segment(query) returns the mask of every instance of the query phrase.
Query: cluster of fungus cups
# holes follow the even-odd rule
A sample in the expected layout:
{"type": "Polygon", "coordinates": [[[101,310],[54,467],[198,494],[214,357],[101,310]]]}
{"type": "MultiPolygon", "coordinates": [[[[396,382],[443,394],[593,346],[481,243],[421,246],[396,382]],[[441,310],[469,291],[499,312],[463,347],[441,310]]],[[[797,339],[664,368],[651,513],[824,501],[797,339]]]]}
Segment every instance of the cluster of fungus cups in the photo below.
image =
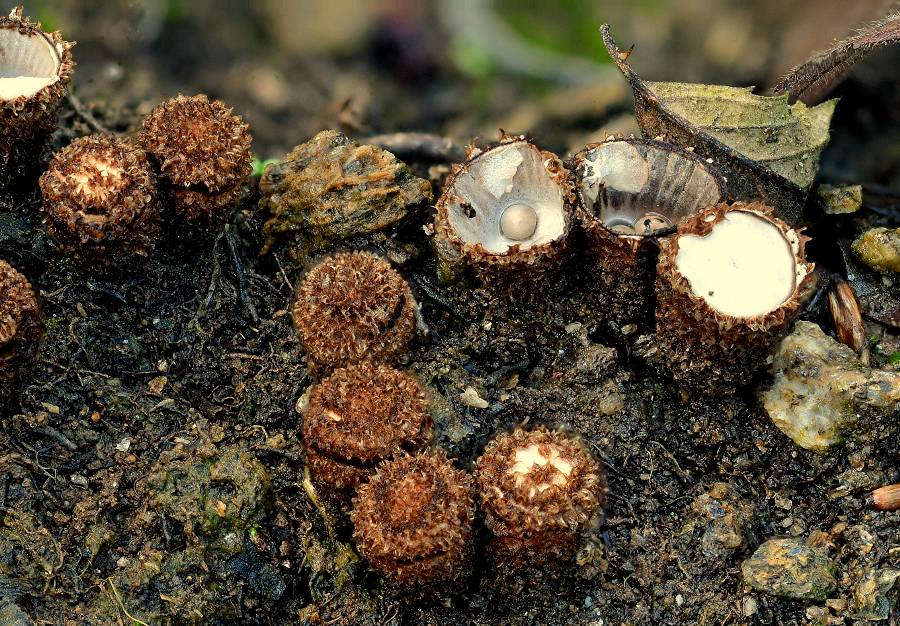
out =
{"type": "Polygon", "coordinates": [[[22,7],[17,7],[7,16],[0,17],[0,189],[5,189],[18,180],[34,175],[45,161],[50,136],[56,127],[56,115],[62,99],[68,91],[74,67],[71,51],[74,44],[63,40],[58,32],[47,33],[36,23],[23,16],[22,7]]]}
{"type": "Polygon", "coordinates": [[[442,277],[448,281],[471,267],[482,277],[493,281],[516,277],[536,278],[557,267],[563,256],[572,225],[572,209],[575,199],[573,178],[557,156],[542,150],[523,137],[504,137],[498,144],[485,150],[471,149],[466,162],[454,167],[437,204],[434,244],[442,277]]]}
{"type": "Polygon", "coordinates": [[[415,334],[417,309],[411,289],[403,277],[384,260],[371,253],[358,251],[338,253],[326,258],[309,270],[299,288],[293,306],[293,320],[301,341],[306,349],[309,370],[315,377],[334,369],[364,360],[382,363],[396,362],[407,350],[415,334]]]}
{"type": "Polygon", "coordinates": [[[709,162],[686,150],[660,141],[631,138],[611,138],[605,142],[590,145],[575,155],[573,161],[579,198],[576,213],[585,232],[594,266],[588,266],[594,275],[603,308],[620,324],[652,322],[654,296],[653,287],[659,239],[671,235],[679,222],[704,208],[718,204],[725,196],[725,179],[709,162]]]}
{"type": "Polygon", "coordinates": [[[216,229],[230,218],[229,210],[243,195],[245,182],[252,170],[251,138],[248,125],[221,102],[201,94],[190,97],[180,95],[159,105],[146,117],[138,134],[139,141],[157,167],[175,213],[188,227],[199,231],[216,229]]]}
{"type": "Polygon", "coordinates": [[[346,504],[358,489],[374,472],[378,464],[399,454],[421,452],[434,442],[433,425],[428,412],[428,402],[418,381],[411,375],[387,366],[364,362],[338,369],[312,389],[303,424],[303,437],[308,469],[318,491],[339,504],[346,504]]]}
{"type": "Polygon", "coordinates": [[[85,266],[110,266],[123,267],[145,259],[155,247],[160,231],[160,217],[155,175],[145,152],[131,139],[109,135],[95,135],[77,139],[55,154],[47,170],[39,179],[43,198],[42,211],[48,232],[57,241],[64,252],[85,266]]]}
{"type": "Polygon", "coordinates": [[[0,415],[5,413],[11,400],[13,391],[26,368],[32,364],[36,357],[40,340],[43,334],[43,327],[37,297],[28,280],[5,261],[0,260],[0,415]]]}
{"type": "Polygon", "coordinates": [[[804,251],[808,238],[774,216],[772,207],[756,202],[717,205],[703,210],[680,224],[675,235],[661,242],[656,281],[656,330],[661,357],[677,382],[688,391],[711,396],[730,393],[747,384],[800,311],[813,279],[813,264],[806,262],[804,251]]]}
{"type": "Polygon", "coordinates": [[[250,170],[250,137],[245,124],[221,103],[202,95],[191,98],[179,97],[161,104],[145,120],[137,142],[129,138],[103,134],[79,138],[55,154],[40,182],[43,198],[42,211],[48,232],[59,244],[62,251],[88,270],[135,267],[149,256],[158,241],[164,214],[162,206],[171,206],[184,224],[197,231],[218,227],[230,217],[225,207],[236,203],[243,191],[243,183],[250,170]]]}
{"type": "Polygon", "coordinates": [[[498,436],[489,444],[476,464],[476,481],[480,503],[493,538],[491,546],[494,561],[505,568],[519,568],[524,565],[543,566],[571,558],[577,549],[580,533],[599,524],[605,497],[605,482],[601,468],[590,452],[580,440],[561,432],[540,427],[529,430],[520,428],[498,436]]]}

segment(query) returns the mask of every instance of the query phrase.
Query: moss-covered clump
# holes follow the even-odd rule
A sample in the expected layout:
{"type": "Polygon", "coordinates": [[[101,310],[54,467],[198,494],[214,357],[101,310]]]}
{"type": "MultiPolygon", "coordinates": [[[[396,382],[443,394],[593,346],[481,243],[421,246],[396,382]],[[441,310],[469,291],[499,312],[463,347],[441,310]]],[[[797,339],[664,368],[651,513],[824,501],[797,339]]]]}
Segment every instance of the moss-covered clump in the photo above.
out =
{"type": "Polygon", "coordinates": [[[278,163],[267,168],[260,182],[263,198],[260,205],[272,215],[263,228],[266,239],[265,252],[284,239],[291,243],[291,254],[298,258],[351,236],[375,232],[403,219],[411,208],[432,201],[431,183],[414,175],[408,166],[396,159],[393,154],[371,145],[359,145],[338,132],[330,130],[321,132],[309,141],[298,146],[278,163]]]}

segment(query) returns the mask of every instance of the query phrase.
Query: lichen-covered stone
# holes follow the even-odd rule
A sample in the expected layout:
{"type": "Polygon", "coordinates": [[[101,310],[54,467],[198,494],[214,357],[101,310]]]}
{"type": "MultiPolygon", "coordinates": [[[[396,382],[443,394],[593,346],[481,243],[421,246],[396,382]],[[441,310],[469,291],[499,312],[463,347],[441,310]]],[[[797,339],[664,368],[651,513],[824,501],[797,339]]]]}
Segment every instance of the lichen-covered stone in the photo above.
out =
{"type": "Polygon", "coordinates": [[[772,371],[775,376],[774,384],[760,393],[764,407],[775,425],[801,447],[818,452],[825,452],[845,439],[860,421],[861,416],[865,417],[870,429],[880,417],[887,423],[900,406],[900,373],[869,368],[863,365],[851,349],[828,336],[814,323],[799,320],[791,334],[781,342],[774,353],[772,371]]]}
{"type": "Polygon", "coordinates": [[[14,604],[0,597],[0,623],[9,626],[33,626],[33,622],[14,604]]]}
{"type": "MultiPolygon", "coordinates": [[[[113,586],[134,617],[148,624],[192,623],[244,623],[242,597],[250,591],[257,596],[276,602],[286,590],[286,584],[279,566],[258,549],[260,537],[272,532],[268,518],[275,500],[271,479],[264,465],[250,452],[239,445],[217,446],[224,436],[221,427],[202,422],[194,427],[198,440],[164,451],[146,476],[136,482],[134,493],[140,508],[123,518],[127,531],[122,532],[120,549],[123,553],[106,583],[109,590],[113,586]],[[167,541],[156,541],[160,528],[167,541]]],[[[95,610],[107,620],[90,623],[116,623],[121,612],[118,606],[101,596],[95,610]]]]}
{"type": "Polygon", "coordinates": [[[777,538],[768,540],[759,547],[750,558],[744,561],[741,568],[744,581],[756,590],[780,597],[811,601],[824,601],[837,589],[836,568],[832,560],[819,549],[809,546],[800,539],[792,538],[777,538]]]}
{"type": "Polygon", "coordinates": [[[746,538],[747,512],[743,503],[733,492],[732,487],[726,483],[717,483],[706,493],[701,494],[692,504],[692,510],[701,518],[707,520],[700,544],[702,553],[709,559],[723,559],[745,546],[746,538]]]}
{"type": "Polygon", "coordinates": [[[881,273],[900,273],[900,228],[892,229],[878,227],[868,230],[853,242],[852,249],[859,259],[867,266],[881,273]]]}
{"type": "Polygon", "coordinates": [[[403,219],[411,208],[432,201],[432,190],[429,182],[414,175],[410,168],[390,153],[374,146],[357,144],[335,130],[322,131],[309,141],[298,146],[278,163],[267,168],[260,182],[263,197],[260,204],[271,216],[264,226],[266,241],[263,252],[267,252],[281,241],[288,241],[292,255],[298,258],[351,236],[368,234],[385,228],[403,219]]]}
{"type": "Polygon", "coordinates": [[[854,213],[861,208],[862,198],[862,189],[861,185],[855,185],[835,186],[826,184],[822,184],[817,189],[817,193],[823,206],[823,210],[826,214],[833,215],[838,215],[854,213]]]}
{"type": "Polygon", "coordinates": [[[887,567],[875,569],[866,569],[854,586],[852,596],[852,609],[851,618],[870,621],[885,621],[891,617],[892,609],[892,604],[897,606],[897,600],[900,595],[900,569],[887,567]]]}

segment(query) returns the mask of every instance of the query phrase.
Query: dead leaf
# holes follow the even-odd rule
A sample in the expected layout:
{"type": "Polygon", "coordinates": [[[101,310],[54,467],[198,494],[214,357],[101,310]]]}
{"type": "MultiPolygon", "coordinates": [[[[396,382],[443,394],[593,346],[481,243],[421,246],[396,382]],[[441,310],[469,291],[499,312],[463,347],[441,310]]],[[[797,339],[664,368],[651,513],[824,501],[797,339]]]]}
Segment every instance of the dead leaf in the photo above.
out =
{"type": "Polygon", "coordinates": [[[651,138],[661,136],[667,141],[693,150],[703,157],[712,159],[725,174],[729,193],[737,200],[762,199],[776,208],[776,215],[794,225],[799,221],[808,192],[818,171],[820,155],[828,141],[830,123],[836,101],[829,101],[811,109],[800,103],[789,105],[786,96],[769,97],[756,95],[748,88],[684,83],[643,81],[621,57],[620,52],[610,34],[608,24],[601,29],[606,49],[632,86],[638,123],[644,135],[651,138]]]}
{"type": "Polygon", "coordinates": [[[789,102],[801,101],[808,104],[818,103],[829,92],[846,77],[853,67],[874,50],[900,41],[900,13],[894,13],[860,30],[857,34],[836,43],[830,48],[816,54],[806,61],[790,70],[770,91],[774,94],[787,94],[789,102]]]}

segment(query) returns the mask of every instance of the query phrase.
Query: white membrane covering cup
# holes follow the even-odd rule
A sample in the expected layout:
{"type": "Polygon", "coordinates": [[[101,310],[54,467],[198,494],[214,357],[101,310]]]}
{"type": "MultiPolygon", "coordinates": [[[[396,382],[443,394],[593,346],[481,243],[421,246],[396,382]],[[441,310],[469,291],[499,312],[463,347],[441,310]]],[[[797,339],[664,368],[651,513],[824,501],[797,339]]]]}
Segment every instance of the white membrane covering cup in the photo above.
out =
{"type": "Polygon", "coordinates": [[[796,285],[805,276],[806,268],[796,263],[794,245],[775,224],[752,212],[731,211],[704,236],[686,234],[678,238],[677,269],[689,282],[694,295],[704,299],[715,311],[738,318],[749,318],[767,314],[783,304],[791,297],[796,285]]]}

